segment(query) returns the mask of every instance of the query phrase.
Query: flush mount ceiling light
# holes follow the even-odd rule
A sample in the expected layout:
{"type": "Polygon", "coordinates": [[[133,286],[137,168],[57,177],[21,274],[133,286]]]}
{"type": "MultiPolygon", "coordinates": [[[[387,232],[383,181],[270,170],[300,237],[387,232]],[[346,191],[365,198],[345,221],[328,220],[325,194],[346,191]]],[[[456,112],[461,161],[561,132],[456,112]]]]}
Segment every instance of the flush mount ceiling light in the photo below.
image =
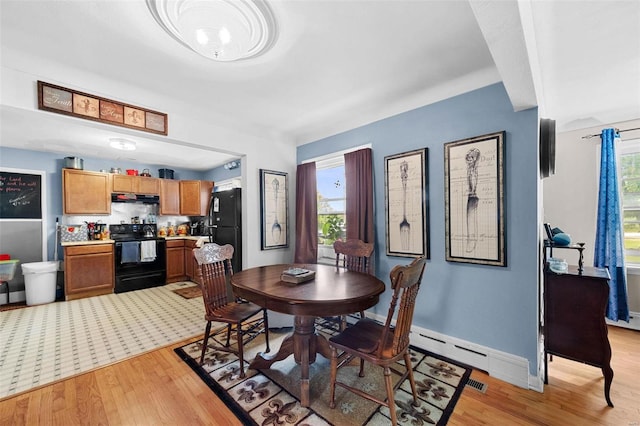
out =
{"type": "Polygon", "coordinates": [[[226,62],[246,59],[260,55],[270,48],[276,38],[277,30],[275,21],[271,12],[264,0],[146,0],[149,9],[160,26],[179,42],[199,54],[212,60],[226,62]]]}
{"type": "Polygon", "coordinates": [[[240,162],[236,160],[234,160],[224,164],[224,168],[228,170],[232,170],[237,168],[240,166],[240,162]]]}
{"type": "Polygon", "coordinates": [[[121,138],[111,138],[109,139],[110,143],[110,147],[121,150],[130,151],[135,150],[136,148],[136,143],[133,141],[127,139],[121,138]]]}

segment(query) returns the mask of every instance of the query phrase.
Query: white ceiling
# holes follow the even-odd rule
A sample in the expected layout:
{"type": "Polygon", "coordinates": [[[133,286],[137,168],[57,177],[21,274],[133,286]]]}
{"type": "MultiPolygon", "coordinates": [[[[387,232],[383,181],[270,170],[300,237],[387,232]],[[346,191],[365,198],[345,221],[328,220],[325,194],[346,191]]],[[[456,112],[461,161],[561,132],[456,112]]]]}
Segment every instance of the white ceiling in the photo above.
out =
{"type": "MultiPolygon", "coordinates": [[[[542,116],[555,119],[560,132],[640,118],[640,1],[448,0],[276,0],[268,2],[279,26],[278,40],[268,52],[257,58],[233,63],[218,63],[200,57],[173,40],[156,24],[143,0],[115,1],[0,0],[2,68],[37,76],[47,76],[50,71],[45,65],[58,62],[126,86],[140,88],[208,112],[225,126],[253,134],[275,134],[293,144],[306,143],[502,80],[516,111],[539,105],[542,116]]],[[[206,155],[190,141],[155,136],[6,104],[3,99],[1,111],[1,145],[77,155],[130,158],[147,163],[204,170],[238,157],[228,140],[205,147],[206,155]],[[138,149],[132,156],[103,149],[104,139],[119,134],[138,141],[138,149]]],[[[118,99],[135,105],[137,99],[118,99]]],[[[167,111],[161,104],[151,109],[167,111]]],[[[65,81],[58,74],[55,81],[65,81]]]]}

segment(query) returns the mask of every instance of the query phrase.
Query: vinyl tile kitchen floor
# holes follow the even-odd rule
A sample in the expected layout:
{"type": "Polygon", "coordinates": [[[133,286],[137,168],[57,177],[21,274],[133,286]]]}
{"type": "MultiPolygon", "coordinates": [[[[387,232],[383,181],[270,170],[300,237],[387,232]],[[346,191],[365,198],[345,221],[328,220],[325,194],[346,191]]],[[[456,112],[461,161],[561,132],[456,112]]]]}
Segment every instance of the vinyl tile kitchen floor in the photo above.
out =
{"type": "Polygon", "coordinates": [[[183,282],[136,291],[47,304],[0,312],[0,400],[28,390],[114,363],[179,341],[203,334],[205,324],[202,298],[185,299],[171,291],[194,283],[183,282]]]}

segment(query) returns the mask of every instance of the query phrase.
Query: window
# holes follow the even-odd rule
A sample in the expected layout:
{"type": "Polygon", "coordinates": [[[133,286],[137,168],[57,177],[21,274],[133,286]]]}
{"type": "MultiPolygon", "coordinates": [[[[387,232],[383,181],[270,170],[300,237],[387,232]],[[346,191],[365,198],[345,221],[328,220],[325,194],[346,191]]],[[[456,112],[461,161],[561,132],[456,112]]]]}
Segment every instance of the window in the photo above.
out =
{"type": "Polygon", "coordinates": [[[619,165],[619,174],[622,210],[625,253],[625,262],[627,266],[640,267],[640,139],[624,141],[620,144],[619,165]]]}
{"type": "Polygon", "coordinates": [[[318,226],[318,263],[333,264],[335,260],[335,253],[333,249],[333,241],[345,237],[345,213],[346,209],[345,178],[344,155],[339,156],[316,162],[318,226]]]}
{"type": "Polygon", "coordinates": [[[335,253],[333,249],[333,242],[337,239],[346,237],[346,187],[344,154],[366,148],[371,148],[370,143],[342,151],[336,152],[320,157],[307,160],[316,162],[316,180],[317,190],[318,254],[317,263],[335,264],[335,253]]]}

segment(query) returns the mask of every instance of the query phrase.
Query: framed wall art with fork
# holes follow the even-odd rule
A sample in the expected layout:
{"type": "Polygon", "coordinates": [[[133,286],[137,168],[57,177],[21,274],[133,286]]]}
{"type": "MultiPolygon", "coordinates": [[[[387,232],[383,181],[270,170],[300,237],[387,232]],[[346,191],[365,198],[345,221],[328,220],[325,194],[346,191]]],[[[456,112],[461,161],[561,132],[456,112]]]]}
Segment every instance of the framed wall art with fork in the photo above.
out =
{"type": "Polygon", "coordinates": [[[262,250],[284,248],[289,247],[288,210],[288,177],[287,173],[260,169],[261,207],[261,246],[262,250]]]}
{"type": "Polygon", "coordinates": [[[386,224],[386,254],[390,256],[411,257],[429,256],[429,243],[430,237],[428,207],[428,148],[415,150],[385,157],[385,202],[386,224]]]}
{"type": "Polygon", "coordinates": [[[444,144],[445,202],[445,244],[447,261],[471,263],[499,266],[506,266],[504,196],[504,147],[505,131],[494,133],[444,144]]]}

